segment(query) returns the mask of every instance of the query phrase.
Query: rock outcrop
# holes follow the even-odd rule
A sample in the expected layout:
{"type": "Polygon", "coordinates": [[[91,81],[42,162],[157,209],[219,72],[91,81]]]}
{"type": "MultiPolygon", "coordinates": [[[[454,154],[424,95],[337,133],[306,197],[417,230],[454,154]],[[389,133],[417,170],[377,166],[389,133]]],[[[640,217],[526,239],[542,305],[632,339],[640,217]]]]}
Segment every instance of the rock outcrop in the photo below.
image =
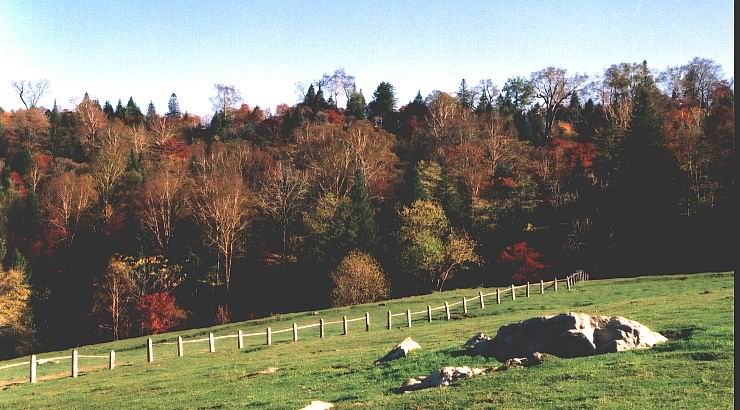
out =
{"type": "Polygon", "coordinates": [[[397,345],[388,353],[382,358],[377,360],[375,363],[376,364],[393,360],[408,356],[409,352],[416,350],[421,349],[420,345],[409,337],[408,337],[397,345]]]}
{"type": "Polygon", "coordinates": [[[648,348],[668,340],[664,336],[651,330],[638,322],[621,317],[591,316],[581,313],[570,312],[553,316],[533,318],[501,327],[493,339],[479,341],[474,345],[473,353],[491,356],[502,362],[514,358],[526,358],[536,352],[542,352],[565,358],[580,357],[626,350],[648,348]]]}

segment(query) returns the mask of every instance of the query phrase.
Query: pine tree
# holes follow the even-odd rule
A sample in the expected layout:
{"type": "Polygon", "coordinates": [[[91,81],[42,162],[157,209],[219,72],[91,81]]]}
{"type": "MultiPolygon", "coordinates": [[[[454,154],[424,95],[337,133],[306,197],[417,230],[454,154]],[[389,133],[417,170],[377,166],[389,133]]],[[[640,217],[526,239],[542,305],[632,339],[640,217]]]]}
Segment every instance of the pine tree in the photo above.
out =
{"type": "MultiPolygon", "coordinates": [[[[658,263],[670,259],[673,231],[677,226],[678,205],[680,197],[677,184],[678,169],[673,158],[666,149],[663,120],[655,104],[655,83],[645,68],[640,82],[635,92],[635,100],[631,118],[627,131],[619,146],[616,196],[612,204],[616,217],[614,224],[618,246],[621,252],[617,257],[622,261],[632,260],[641,262],[640,269],[659,268],[655,265],[649,266],[650,261],[658,263]]],[[[636,268],[628,265],[625,269],[636,268]]]]}
{"type": "Polygon", "coordinates": [[[454,179],[450,174],[448,166],[442,167],[441,179],[437,187],[437,191],[434,195],[438,198],[448,220],[455,226],[463,226],[467,220],[465,205],[455,183],[454,179]]]}
{"type": "Polygon", "coordinates": [[[126,117],[126,111],[123,106],[121,101],[119,98],[117,105],[115,109],[115,117],[122,121],[125,121],[126,117]]]}
{"type": "Polygon", "coordinates": [[[378,241],[377,227],[374,218],[372,205],[367,187],[363,169],[358,166],[355,172],[355,180],[352,189],[350,190],[349,197],[352,204],[353,219],[356,224],[356,237],[357,247],[366,251],[371,254],[377,245],[378,241]]]}
{"type": "Polygon", "coordinates": [[[419,91],[418,89],[417,94],[411,104],[415,105],[416,106],[425,106],[424,100],[421,94],[420,89],[419,91]]]}
{"type": "Polygon", "coordinates": [[[308,89],[304,97],[303,105],[313,108],[315,105],[316,96],[316,92],[313,84],[311,84],[308,89]]]}
{"type": "Polygon", "coordinates": [[[472,109],[473,103],[473,93],[469,88],[465,79],[462,79],[457,94],[458,102],[463,108],[468,110],[472,109]]]}
{"type": "Polygon", "coordinates": [[[150,102],[147,109],[146,119],[148,122],[151,121],[156,118],[156,112],[155,107],[152,101],[150,101],[150,102]]]}
{"type": "Polygon", "coordinates": [[[115,115],[115,113],[114,109],[110,103],[110,102],[106,100],[104,104],[103,111],[108,119],[108,120],[112,120],[115,115]]]}
{"type": "Polygon", "coordinates": [[[347,104],[347,111],[350,115],[356,119],[361,120],[366,119],[366,106],[365,99],[361,91],[358,93],[357,91],[353,91],[351,94],[347,104]]]}
{"type": "Polygon", "coordinates": [[[394,88],[390,83],[381,81],[373,95],[373,102],[372,100],[368,107],[372,117],[384,117],[395,112],[395,107],[397,103],[394,88]]]}
{"type": "Polygon", "coordinates": [[[168,111],[166,116],[170,118],[181,118],[181,113],[177,96],[175,93],[172,93],[169,100],[168,105],[168,111]]]}
{"type": "Polygon", "coordinates": [[[134,102],[132,97],[130,97],[127,103],[125,110],[125,117],[127,123],[132,124],[140,123],[143,119],[143,115],[138,105],[134,102]]]}

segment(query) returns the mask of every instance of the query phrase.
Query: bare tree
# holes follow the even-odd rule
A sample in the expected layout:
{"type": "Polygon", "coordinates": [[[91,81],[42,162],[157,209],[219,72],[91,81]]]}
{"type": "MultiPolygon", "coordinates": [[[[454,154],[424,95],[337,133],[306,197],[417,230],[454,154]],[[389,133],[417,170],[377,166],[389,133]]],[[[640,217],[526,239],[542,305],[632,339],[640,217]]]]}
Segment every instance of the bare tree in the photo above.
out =
{"type": "Polygon", "coordinates": [[[333,98],[338,107],[338,98],[340,93],[344,93],[345,98],[348,100],[351,94],[354,90],[355,77],[347,74],[343,68],[336,69],[332,75],[324,74],[322,78],[322,83],[327,87],[330,94],[333,98]]]}
{"type": "Polygon", "coordinates": [[[289,162],[277,161],[267,173],[265,182],[257,198],[260,209],[279,224],[282,236],[282,254],[280,259],[284,263],[287,256],[288,230],[301,208],[304,199],[308,191],[308,177],[306,172],[297,170],[289,162]]]}
{"type": "Polygon", "coordinates": [[[165,144],[175,136],[175,132],[174,119],[166,117],[154,117],[149,122],[149,127],[152,131],[154,137],[153,142],[156,147],[162,149],[165,145],[165,144]]]}
{"type": "Polygon", "coordinates": [[[185,177],[181,171],[171,164],[167,164],[146,180],[143,190],[142,201],[142,214],[141,218],[144,225],[150,232],[161,251],[166,254],[168,250],[169,243],[173,235],[174,222],[178,216],[182,214],[185,205],[184,198],[185,177]]]}
{"type": "Polygon", "coordinates": [[[11,85],[19,96],[26,109],[37,107],[39,101],[49,86],[49,80],[43,79],[35,82],[23,80],[11,81],[11,85]]]}
{"type": "Polygon", "coordinates": [[[564,68],[549,67],[542,70],[531,73],[530,82],[534,91],[534,95],[542,101],[545,112],[545,137],[550,138],[553,124],[558,110],[562,109],[563,102],[579,91],[588,76],[576,74],[570,77],[566,76],[567,72],[564,68]]]}
{"type": "Polygon", "coordinates": [[[130,148],[129,142],[125,134],[125,127],[118,125],[113,125],[105,129],[101,136],[100,143],[100,148],[95,156],[93,168],[93,179],[95,187],[103,201],[104,207],[104,214],[107,220],[113,215],[113,209],[111,203],[111,197],[115,191],[125,174],[128,156],[130,148]]]}
{"type": "Polygon", "coordinates": [[[224,261],[224,268],[222,274],[224,284],[228,293],[231,278],[233,258],[240,252],[243,241],[243,235],[249,224],[252,212],[253,195],[245,183],[240,161],[224,147],[216,146],[211,149],[211,153],[194,162],[196,169],[196,175],[190,200],[190,205],[196,217],[203,227],[208,242],[216,247],[220,256],[224,261]]]}
{"type": "Polygon", "coordinates": [[[89,99],[84,99],[77,107],[77,112],[79,116],[79,121],[80,141],[88,154],[92,153],[98,145],[98,140],[102,132],[108,123],[107,118],[100,108],[89,99]]]}
{"type": "Polygon", "coordinates": [[[47,221],[62,234],[67,245],[70,245],[73,241],[83,213],[93,204],[96,194],[90,174],[76,175],[68,170],[51,179],[45,186],[43,198],[43,203],[46,211],[47,221]]]}
{"type": "Polygon", "coordinates": [[[223,112],[223,116],[230,119],[236,106],[242,99],[240,92],[234,85],[217,84],[213,85],[216,91],[216,95],[210,98],[215,112],[223,112]]]}

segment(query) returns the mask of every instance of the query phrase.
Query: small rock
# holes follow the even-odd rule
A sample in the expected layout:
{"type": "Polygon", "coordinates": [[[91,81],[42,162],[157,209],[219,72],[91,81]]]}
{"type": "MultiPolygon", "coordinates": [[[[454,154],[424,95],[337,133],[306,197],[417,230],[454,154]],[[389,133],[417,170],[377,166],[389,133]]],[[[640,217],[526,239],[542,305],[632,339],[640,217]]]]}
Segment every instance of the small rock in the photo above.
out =
{"type": "Polygon", "coordinates": [[[397,345],[387,354],[382,358],[376,361],[375,364],[393,360],[408,356],[409,352],[416,350],[421,349],[420,345],[409,337],[408,337],[397,345]]]}
{"type": "Polygon", "coordinates": [[[273,367],[270,367],[266,368],[255,373],[257,374],[263,375],[266,374],[271,374],[276,372],[280,369],[279,368],[273,367]]]}
{"type": "Polygon", "coordinates": [[[404,393],[434,387],[444,387],[455,383],[462,379],[470,378],[474,376],[484,374],[494,369],[475,368],[471,368],[467,366],[456,367],[448,366],[432,373],[428,376],[422,376],[408,379],[395,391],[404,393]]]}
{"type": "Polygon", "coordinates": [[[314,400],[308,405],[301,409],[302,410],[322,410],[331,409],[335,407],[334,404],[317,400],[314,400]]]}

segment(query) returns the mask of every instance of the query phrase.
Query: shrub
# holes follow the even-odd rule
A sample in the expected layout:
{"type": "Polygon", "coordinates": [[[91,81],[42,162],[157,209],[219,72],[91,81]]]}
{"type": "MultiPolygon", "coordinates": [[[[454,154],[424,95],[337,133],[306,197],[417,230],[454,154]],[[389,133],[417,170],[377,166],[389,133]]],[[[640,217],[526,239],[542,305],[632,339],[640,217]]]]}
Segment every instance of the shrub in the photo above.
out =
{"type": "Polygon", "coordinates": [[[331,295],[333,306],[342,306],[372,302],[389,298],[389,287],[387,280],[378,263],[368,254],[354,249],[345,257],[330,275],[334,285],[331,295]]]}
{"type": "Polygon", "coordinates": [[[143,296],[139,301],[137,308],[141,316],[141,324],[144,329],[148,329],[151,334],[156,334],[169,330],[183,322],[187,317],[186,312],[178,307],[176,303],[176,299],[168,293],[160,292],[143,296]]]}
{"type": "Polygon", "coordinates": [[[510,274],[513,281],[520,283],[526,281],[538,281],[540,278],[540,272],[546,265],[541,260],[543,254],[532,248],[530,248],[526,242],[518,242],[505,248],[499,257],[499,261],[503,264],[506,271],[510,274]]]}

